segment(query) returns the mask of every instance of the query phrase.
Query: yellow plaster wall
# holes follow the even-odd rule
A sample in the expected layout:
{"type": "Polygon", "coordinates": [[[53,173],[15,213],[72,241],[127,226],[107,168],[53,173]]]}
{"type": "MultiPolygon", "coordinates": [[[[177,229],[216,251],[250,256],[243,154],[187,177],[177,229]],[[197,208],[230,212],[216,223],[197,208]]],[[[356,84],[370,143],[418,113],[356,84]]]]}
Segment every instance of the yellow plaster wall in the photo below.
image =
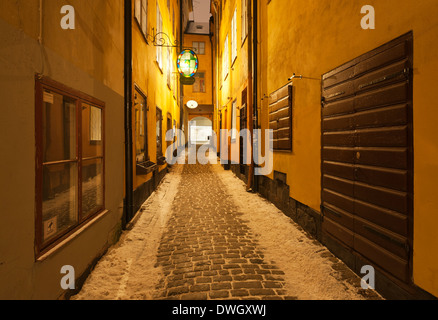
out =
{"type": "Polygon", "coordinates": [[[211,44],[209,35],[204,35],[184,34],[184,48],[192,48],[192,41],[201,41],[205,42],[205,55],[197,54],[198,58],[198,72],[203,72],[205,75],[205,92],[193,92],[193,86],[189,85],[184,85],[184,94],[183,101],[185,105],[189,100],[193,100],[197,101],[199,105],[212,105],[212,67],[211,44]]]}
{"type": "Polygon", "coordinates": [[[0,2],[0,37],[2,41],[0,64],[0,73],[3,80],[0,92],[4,106],[0,120],[1,154],[20,154],[16,156],[4,157],[0,160],[1,168],[11,168],[0,173],[1,212],[0,249],[0,298],[11,299],[56,299],[64,292],[59,285],[59,271],[61,266],[67,264],[74,266],[76,276],[80,276],[92,262],[116,240],[119,233],[123,202],[123,153],[123,110],[123,1],[63,1],[47,0],[43,1],[42,47],[38,42],[39,31],[39,0],[6,0],[0,2]],[[105,206],[108,211],[103,217],[73,237],[44,260],[36,261],[34,249],[35,239],[35,73],[40,73],[64,85],[94,97],[105,102],[105,173],[112,178],[105,181],[105,206]],[[74,5],[76,13],[76,30],[62,30],[60,24],[62,16],[59,9],[66,4],[74,5]]]}
{"type": "MultiPolygon", "coordinates": [[[[149,0],[148,3],[147,14],[148,18],[147,27],[148,32],[147,43],[134,17],[133,24],[133,81],[143,92],[147,98],[147,127],[148,153],[151,161],[157,163],[156,124],[156,107],[160,108],[162,112],[162,139],[163,154],[165,157],[167,145],[165,138],[166,131],[173,128],[167,128],[167,114],[170,113],[172,117],[172,122],[176,119],[176,127],[179,128],[180,118],[180,111],[178,102],[179,92],[179,83],[177,74],[176,61],[179,48],[170,48],[171,61],[174,65],[173,71],[176,73],[171,74],[171,81],[173,84],[170,88],[167,84],[167,74],[168,66],[167,62],[168,50],[166,47],[162,47],[162,69],[160,69],[156,60],[156,53],[157,47],[153,45],[152,36],[156,31],[157,19],[156,5],[158,1],[163,22],[163,32],[169,35],[173,44],[175,40],[179,41],[179,34],[174,34],[172,22],[173,10],[175,11],[175,19],[179,19],[179,8],[177,0],[170,1],[170,12],[167,6],[167,0],[159,0],[155,1],[149,0]]],[[[152,178],[152,174],[138,176],[134,174],[134,188],[138,187],[152,178]]],[[[167,165],[159,166],[160,171],[164,169],[167,165]]],[[[135,149],[134,151],[134,168],[135,166],[135,149]]],[[[135,143],[135,133],[133,133],[133,138],[135,143]]]]}

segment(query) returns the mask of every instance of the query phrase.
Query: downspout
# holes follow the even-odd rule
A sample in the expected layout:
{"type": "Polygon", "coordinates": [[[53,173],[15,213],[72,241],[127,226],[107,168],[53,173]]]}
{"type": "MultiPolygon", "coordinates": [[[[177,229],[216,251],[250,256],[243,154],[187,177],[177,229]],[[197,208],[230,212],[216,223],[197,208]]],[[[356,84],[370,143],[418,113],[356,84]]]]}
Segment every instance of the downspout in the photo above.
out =
{"type": "Polygon", "coordinates": [[[125,0],[124,3],[124,78],[124,105],[125,103],[124,114],[125,154],[125,212],[123,224],[124,229],[127,223],[134,217],[133,208],[133,152],[132,129],[132,4],[131,0],[125,0]]]}
{"type": "MultiPolygon", "coordinates": [[[[214,131],[214,127],[216,122],[215,119],[215,115],[214,96],[214,70],[213,57],[214,59],[213,50],[213,33],[211,29],[211,25],[212,23],[214,27],[215,26],[215,22],[213,16],[212,16],[210,20],[209,28],[210,26],[209,35],[210,42],[211,60],[211,91],[212,89],[211,97],[211,101],[213,109],[213,126],[212,130],[214,131]]],[[[214,141],[210,140],[210,144],[214,141]]],[[[217,142],[215,142],[215,145],[217,145],[217,142]]]]}
{"type": "Polygon", "coordinates": [[[253,47],[253,35],[252,28],[253,30],[252,21],[252,4],[251,6],[252,1],[248,0],[248,6],[247,10],[248,20],[248,93],[247,97],[248,101],[248,126],[250,137],[250,144],[252,147],[250,154],[250,165],[248,175],[247,187],[247,191],[252,191],[254,172],[254,167],[253,148],[254,144],[253,135],[253,126],[254,122],[253,118],[254,114],[253,107],[253,95],[254,97],[253,88],[253,47]]]}
{"type": "MultiPolygon", "coordinates": [[[[214,34],[215,38],[214,49],[215,57],[213,54],[212,63],[212,81],[214,81],[214,87],[215,89],[213,95],[214,113],[216,116],[216,120],[215,124],[217,129],[216,143],[216,147],[217,155],[220,156],[221,140],[221,115],[219,107],[218,90],[219,79],[218,76],[218,65],[217,60],[219,49],[218,51],[219,44],[218,46],[219,40],[218,41],[219,33],[219,17],[217,4],[216,0],[212,2],[214,13],[214,34]]],[[[213,50],[213,44],[212,46],[212,52],[213,50]]]]}

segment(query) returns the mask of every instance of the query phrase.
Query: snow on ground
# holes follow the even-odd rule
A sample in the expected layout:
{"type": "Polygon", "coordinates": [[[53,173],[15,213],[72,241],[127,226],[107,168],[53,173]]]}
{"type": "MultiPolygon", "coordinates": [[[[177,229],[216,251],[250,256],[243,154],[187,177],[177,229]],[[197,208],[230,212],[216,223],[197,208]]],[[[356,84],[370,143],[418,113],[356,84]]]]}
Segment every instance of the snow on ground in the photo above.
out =
{"type": "Polygon", "coordinates": [[[161,237],[171,213],[172,204],[177,192],[181,177],[182,165],[175,165],[165,177],[158,188],[143,205],[139,218],[132,229],[124,232],[118,243],[109,249],[107,253],[98,263],[86,281],[80,293],[70,299],[74,300],[149,300],[154,299],[155,288],[162,276],[161,269],[155,267],[157,260],[156,256],[161,237]]]}
{"type": "Polygon", "coordinates": [[[265,260],[274,261],[280,269],[285,272],[285,289],[289,291],[288,294],[306,300],[363,300],[364,296],[357,293],[360,288],[355,288],[349,283],[341,279],[335,270],[331,267],[333,263],[326,257],[320,256],[324,252],[329,252],[327,248],[308,238],[295,222],[278,209],[275,205],[256,194],[246,192],[246,185],[230,171],[225,171],[217,164],[214,169],[227,188],[230,198],[244,215],[243,218],[253,231],[265,253],[265,260]]]}

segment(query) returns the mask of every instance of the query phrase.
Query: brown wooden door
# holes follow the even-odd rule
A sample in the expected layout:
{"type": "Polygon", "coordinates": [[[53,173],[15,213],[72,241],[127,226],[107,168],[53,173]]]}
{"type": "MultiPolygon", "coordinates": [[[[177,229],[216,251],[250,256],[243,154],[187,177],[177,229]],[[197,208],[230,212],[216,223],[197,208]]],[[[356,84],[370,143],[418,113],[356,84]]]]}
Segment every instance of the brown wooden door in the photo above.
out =
{"type": "Polygon", "coordinates": [[[411,277],[413,189],[412,143],[412,34],[409,33],[350,62],[325,74],[322,83],[322,205],[324,217],[323,228],[324,233],[339,240],[355,254],[360,255],[384,272],[405,282],[409,282],[411,277]]]}

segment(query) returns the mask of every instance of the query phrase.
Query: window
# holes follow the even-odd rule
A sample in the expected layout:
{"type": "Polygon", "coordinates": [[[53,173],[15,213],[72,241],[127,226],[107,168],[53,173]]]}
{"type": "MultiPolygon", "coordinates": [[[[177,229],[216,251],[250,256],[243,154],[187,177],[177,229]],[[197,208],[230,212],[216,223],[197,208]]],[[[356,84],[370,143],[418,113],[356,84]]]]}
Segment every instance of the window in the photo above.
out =
{"type": "Polygon", "coordinates": [[[232,105],[231,116],[231,141],[234,142],[236,141],[237,131],[237,125],[236,127],[237,121],[237,102],[238,101],[234,100],[232,105]]]}
{"type": "Polygon", "coordinates": [[[229,59],[228,40],[228,36],[227,34],[223,48],[224,52],[223,50],[222,60],[223,58],[222,64],[223,68],[222,69],[224,81],[226,77],[227,77],[229,69],[229,59]]]}
{"type": "Polygon", "coordinates": [[[237,9],[235,9],[233,17],[231,24],[231,55],[232,53],[231,60],[233,64],[234,62],[237,57],[237,14],[237,9]]]}
{"type": "Polygon", "coordinates": [[[162,113],[161,109],[157,107],[156,110],[156,134],[157,154],[157,159],[158,159],[163,156],[162,147],[162,119],[162,113]]]}
{"type": "MultiPolygon", "coordinates": [[[[159,8],[158,1],[157,4],[157,30],[156,34],[158,34],[162,32],[163,25],[162,16],[159,8]]],[[[163,64],[162,57],[162,48],[161,46],[157,46],[156,49],[156,60],[159,67],[162,71],[163,66],[161,65],[163,64]]]]}
{"type": "Polygon", "coordinates": [[[142,32],[145,37],[147,36],[147,0],[135,0],[134,15],[137,22],[142,32]]]}
{"type": "Polygon", "coordinates": [[[36,80],[36,222],[36,242],[38,255],[59,242],[70,234],[90,218],[104,209],[104,104],[96,99],[68,88],[47,78],[36,80]]]}
{"type": "Polygon", "coordinates": [[[205,42],[199,42],[195,41],[193,42],[192,43],[193,50],[196,54],[200,55],[204,55],[205,53],[205,42]]]}
{"type": "Polygon", "coordinates": [[[247,1],[249,0],[240,0],[242,1],[241,6],[242,4],[241,15],[242,13],[241,22],[242,23],[241,30],[241,40],[242,44],[243,44],[246,38],[248,30],[248,25],[247,20],[248,22],[247,1]]]}
{"type": "Polygon", "coordinates": [[[147,105],[146,96],[142,93],[138,87],[136,86],[134,96],[134,102],[135,124],[135,136],[136,158],[136,163],[142,163],[149,160],[148,154],[147,139],[147,105]]]}
{"type": "Polygon", "coordinates": [[[206,92],[205,81],[205,73],[203,72],[198,72],[194,75],[195,81],[193,85],[193,92],[197,92],[204,93],[206,92]]]}

